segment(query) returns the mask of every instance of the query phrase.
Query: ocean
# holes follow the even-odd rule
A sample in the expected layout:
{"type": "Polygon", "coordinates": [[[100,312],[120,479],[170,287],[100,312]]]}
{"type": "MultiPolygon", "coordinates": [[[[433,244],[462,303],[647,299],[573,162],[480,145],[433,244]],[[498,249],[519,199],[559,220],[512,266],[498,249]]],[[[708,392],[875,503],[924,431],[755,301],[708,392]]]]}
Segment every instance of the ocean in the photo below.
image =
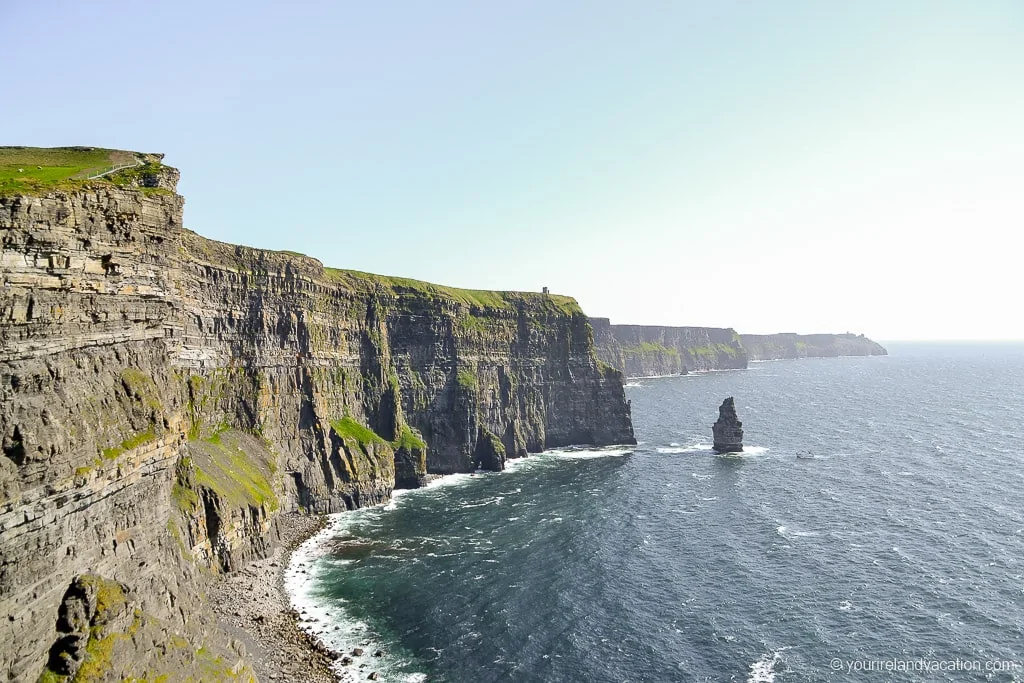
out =
{"type": "Polygon", "coordinates": [[[425,489],[401,493],[390,504],[336,516],[329,530],[307,543],[294,557],[286,579],[307,626],[333,647],[366,651],[347,667],[360,681],[376,670],[382,680],[477,681],[1024,681],[1024,438],[1024,344],[889,344],[890,356],[765,362],[743,370],[630,381],[637,447],[559,450],[512,461],[506,472],[448,476],[425,489]],[[733,395],[745,432],[745,453],[725,456],[711,452],[711,428],[722,400],[733,395]]]}

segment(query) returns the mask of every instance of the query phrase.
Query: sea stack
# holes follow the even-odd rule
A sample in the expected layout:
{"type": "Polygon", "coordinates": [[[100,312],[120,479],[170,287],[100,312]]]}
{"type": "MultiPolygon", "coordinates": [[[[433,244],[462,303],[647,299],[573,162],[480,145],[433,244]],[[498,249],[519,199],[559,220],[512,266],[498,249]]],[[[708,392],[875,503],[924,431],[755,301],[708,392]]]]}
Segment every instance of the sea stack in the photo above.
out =
{"type": "Polygon", "coordinates": [[[714,450],[719,453],[738,452],[743,450],[742,440],[743,436],[742,424],[737,417],[733,396],[725,399],[719,409],[719,417],[713,426],[714,450]]]}

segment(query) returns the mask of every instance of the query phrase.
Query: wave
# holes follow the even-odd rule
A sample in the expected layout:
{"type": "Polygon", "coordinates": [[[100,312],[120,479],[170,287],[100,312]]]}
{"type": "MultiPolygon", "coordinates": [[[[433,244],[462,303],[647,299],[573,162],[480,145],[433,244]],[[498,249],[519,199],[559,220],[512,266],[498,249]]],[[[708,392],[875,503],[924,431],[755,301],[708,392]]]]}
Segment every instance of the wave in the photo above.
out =
{"type": "Polygon", "coordinates": [[[569,459],[587,459],[609,457],[619,457],[631,454],[634,452],[632,448],[625,448],[607,447],[605,448],[578,450],[556,450],[548,451],[552,456],[569,459]]]}
{"type": "Polygon", "coordinates": [[[720,454],[714,451],[712,444],[704,443],[699,443],[683,446],[673,443],[668,446],[658,447],[654,450],[660,454],[708,453],[725,457],[733,457],[756,456],[762,455],[771,450],[767,447],[757,446],[744,446],[743,452],[727,453],[720,454]]]}
{"type": "Polygon", "coordinates": [[[672,444],[667,447],[659,447],[654,450],[661,454],[677,454],[703,452],[713,452],[712,444],[697,443],[689,446],[680,446],[677,444],[672,444]]]}
{"type": "Polygon", "coordinates": [[[813,531],[801,531],[791,530],[786,526],[782,525],[777,527],[776,532],[778,535],[788,539],[804,537],[812,537],[819,536],[821,532],[813,531]]]}
{"type": "Polygon", "coordinates": [[[769,452],[770,448],[759,446],[744,446],[743,451],[737,452],[715,453],[715,456],[721,458],[729,458],[740,459],[761,456],[769,452]]]}
{"type": "Polygon", "coordinates": [[[496,497],[478,502],[465,502],[458,506],[462,509],[481,507],[493,504],[500,504],[504,497],[505,496],[496,496],[496,497]]]}
{"type": "Polygon", "coordinates": [[[776,672],[774,668],[782,659],[781,653],[790,648],[783,648],[774,652],[764,654],[756,661],[750,665],[750,672],[746,683],[774,683],[776,676],[776,672]]]}

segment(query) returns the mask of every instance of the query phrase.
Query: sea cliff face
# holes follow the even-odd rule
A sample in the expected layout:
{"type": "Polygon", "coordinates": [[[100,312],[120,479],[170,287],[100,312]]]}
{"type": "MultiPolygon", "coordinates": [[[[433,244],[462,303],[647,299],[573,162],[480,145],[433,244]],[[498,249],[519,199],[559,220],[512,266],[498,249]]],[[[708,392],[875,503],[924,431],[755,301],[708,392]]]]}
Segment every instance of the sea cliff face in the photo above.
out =
{"type": "Polygon", "coordinates": [[[386,501],[395,486],[418,486],[427,474],[501,468],[506,458],[570,443],[634,443],[621,372],[598,361],[589,322],[572,299],[552,295],[470,291],[328,268],[313,258],[217,243],[181,228],[183,199],[172,191],[177,173],[165,167],[137,188],[106,184],[33,196],[0,196],[2,291],[0,295],[0,550],[0,661],[7,680],[115,680],[171,676],[168,680],[250,680],[245,652],[214,624],[200,597],[211,577],[264,555],[276,540],[276,517],[281,511],[334,512],[386,501]]]}
{"type": "Polygon", "coordinates": [[[793,333],[782,333],[767,335],[739,335],[751,361],[824,357],[887,355],[886,348],[862,335],[848,334],[821,334],[801,335],[793,333]]]}
{"type": "Polygon", "coordinates": [[[767,335],[738,334],[730,328],[644,326],[611,324],[609,318],[590,318],[598,355],[603,362],[620,370],[628,377],[647,377],[680,374],[692,371],[743,369],[752,361],[824,357],[886,355],[887,351],[879,344],[861,335],[848,334],[823,334],[801,335],[786,333],[767,335]]]}
{"type": "Polygon", "coordinates": [[[612,325],[608,318],[591,318],[599,358],[604,362],[622,371],[629,377],[669,375],[695,371],[746,368],[747,355],[736,332],[730,328],[645,326],[637,325],[612,325]]]}

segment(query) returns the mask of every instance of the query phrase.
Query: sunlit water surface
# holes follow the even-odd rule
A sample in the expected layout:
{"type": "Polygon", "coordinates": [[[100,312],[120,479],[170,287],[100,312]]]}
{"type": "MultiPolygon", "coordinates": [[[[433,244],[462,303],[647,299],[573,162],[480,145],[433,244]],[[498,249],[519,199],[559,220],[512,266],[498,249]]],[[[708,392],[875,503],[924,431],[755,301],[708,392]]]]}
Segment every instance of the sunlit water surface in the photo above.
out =
{"type": "Polygon", "coordinates": [[[749,681],[1024,680],[1024,461],[1020,423],[1024,418],[1024,347],[1007,345],[891,345],[891,356],[754,363],[749,370],[633,381],[628,388],[638,447],[553,452],[512,462],[506,473],[450,476],[428,489],[405,493],[387,506],[339,515],[332,530],[296,555],[288,581],[312,628],[339,648],[362,644],[367,653],[350,666],[361,680],[375,670],[386,680],[481,681],[749,681]],[[749,446],[743,455],[715,456],[710,449],[710,428],[722,398],[734,395],[749,446]],[[994,669],[974,672],[849,672],[855,662],[960,659],[994,669]],[[1018,670],[997,670],[999,661],[1023,663],[1018,670]]]}

